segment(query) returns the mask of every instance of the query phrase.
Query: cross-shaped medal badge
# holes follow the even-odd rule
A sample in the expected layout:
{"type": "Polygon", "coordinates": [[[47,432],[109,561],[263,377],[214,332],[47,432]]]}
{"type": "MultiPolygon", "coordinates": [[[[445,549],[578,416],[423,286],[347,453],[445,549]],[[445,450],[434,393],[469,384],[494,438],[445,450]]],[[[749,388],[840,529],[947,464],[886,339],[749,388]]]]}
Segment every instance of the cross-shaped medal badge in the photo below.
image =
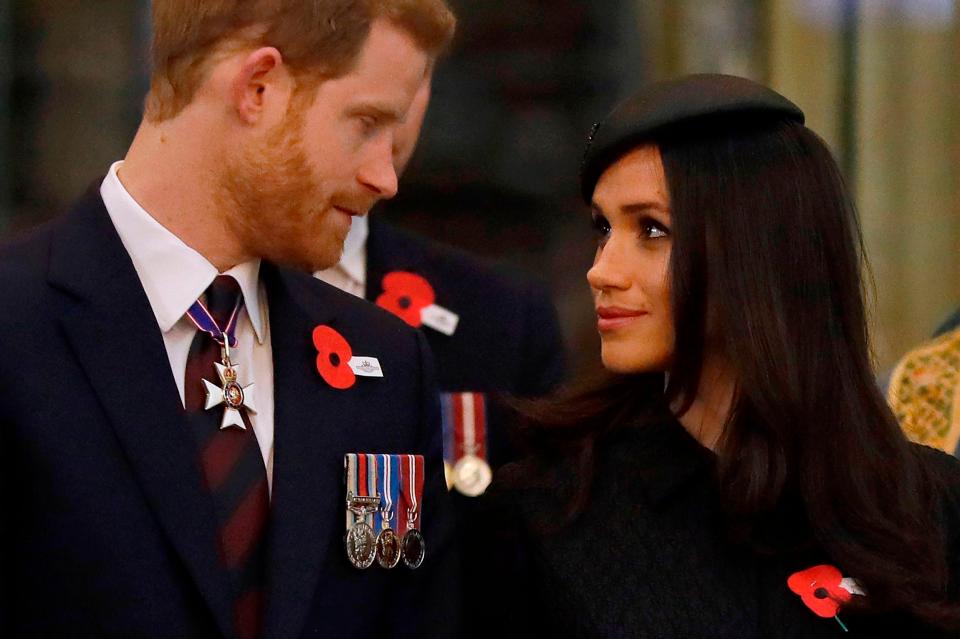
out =
{"type": "Polygon", "coordinates": [[[220,430],[235,426],[243,430],[247,429],[242,418],[241,408],[245,408],[251,413],[256,413],[253,383],[242,387],[238,382],[238,366],[233,364],[230,357],[229,337],[225,336],[224,343],[221,349],[223,363],[215,363],[222,386],[218,386],[205,379],[202,380],[205,386],[206,396],[205,411],[225,403],[225,408],[220,430]]]}

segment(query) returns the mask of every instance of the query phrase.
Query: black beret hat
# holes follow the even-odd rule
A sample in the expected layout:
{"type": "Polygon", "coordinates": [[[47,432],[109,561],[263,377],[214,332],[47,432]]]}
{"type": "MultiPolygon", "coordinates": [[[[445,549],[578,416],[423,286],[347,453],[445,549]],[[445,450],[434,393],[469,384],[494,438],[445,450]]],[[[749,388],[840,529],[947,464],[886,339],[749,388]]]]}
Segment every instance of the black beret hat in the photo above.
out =
{"type": "Polygon", "coordinates": [[[655,84],[641,90],[614,108],[607,117],[595,126],[588,142],[581,168],[581,191],[586,203],[590,202],[597,182],[604,171],[625,153],[661,128],[704,118],[736,114],[760,114],[780,117],[803,124],[806,119],[801,109],[789,100],[773,90],[746,79],[734,76],[714,74],[697,74],[655,84]]]}

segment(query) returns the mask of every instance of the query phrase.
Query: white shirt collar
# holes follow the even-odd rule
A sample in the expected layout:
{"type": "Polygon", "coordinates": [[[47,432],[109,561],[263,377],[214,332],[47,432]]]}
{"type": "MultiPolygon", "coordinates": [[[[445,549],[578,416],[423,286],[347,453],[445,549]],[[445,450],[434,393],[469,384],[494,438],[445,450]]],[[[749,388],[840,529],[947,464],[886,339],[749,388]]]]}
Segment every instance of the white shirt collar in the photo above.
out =
{"type": "Polygon", "coordinates": [[[352,218],[351,228],[344,243],[344,249],[338,266],[362,288],[366,283],[366,242],[369,235],[369,224],[367,216],[356,216],[352,218]]]}
{"type": "MultiPolygon", "coordinates": [[[[189,308],[203,293],[219,273],[209,261],[158,222],[135,201],[120,181],[117,171],[123,162],[115,162],[101,185],[100,193],[108,212],[125,248],[130,255],[162,332],[167,333],[182,319],[189,308]]],[[[224,274],[233,276],[237,280],[244,297],[246,311],[260,343],[265,340],[264,313],[260,302],[259,277],[260,260],[256,259],[233,267],[224,274]]]]}

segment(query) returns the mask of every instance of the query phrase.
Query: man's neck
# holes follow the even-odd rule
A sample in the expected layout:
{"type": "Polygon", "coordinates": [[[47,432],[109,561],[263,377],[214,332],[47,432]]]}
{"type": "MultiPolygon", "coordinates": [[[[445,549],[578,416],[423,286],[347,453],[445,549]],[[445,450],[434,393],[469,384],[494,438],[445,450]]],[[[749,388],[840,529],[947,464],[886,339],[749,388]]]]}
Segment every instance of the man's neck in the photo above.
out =
{"type": "Polygon", "coordinates": [[[252,258],[243,249],[227,222],[226,206],[219,194],[218,178],[213,163],[215,154],[196,136],[187,135],[188,131],[204,130],[195,123],[180,121],[192,117],[185,113],[171,121],[158,124],[143,121],[124,161],[118,171],[118,176],[125,189],[154,219],[203,256],[221,272],[252,258]]]}

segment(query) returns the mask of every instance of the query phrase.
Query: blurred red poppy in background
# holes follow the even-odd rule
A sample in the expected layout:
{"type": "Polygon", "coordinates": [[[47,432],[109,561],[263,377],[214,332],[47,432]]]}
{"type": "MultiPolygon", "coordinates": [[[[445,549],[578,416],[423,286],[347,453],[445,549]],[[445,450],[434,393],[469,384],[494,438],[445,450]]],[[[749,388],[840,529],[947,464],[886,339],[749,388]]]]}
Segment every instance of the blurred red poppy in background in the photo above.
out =
{"type": "Polygon", "coordinates": [[[409,272],[398,271],[387,274],[382,281],[383,292],[376,301],[377,305],[398,316],[412,327],[419,328],[422,324],[422,313],[423,309],[435,303],[435,293],[431,285],[421,276],[409,272]]]}

